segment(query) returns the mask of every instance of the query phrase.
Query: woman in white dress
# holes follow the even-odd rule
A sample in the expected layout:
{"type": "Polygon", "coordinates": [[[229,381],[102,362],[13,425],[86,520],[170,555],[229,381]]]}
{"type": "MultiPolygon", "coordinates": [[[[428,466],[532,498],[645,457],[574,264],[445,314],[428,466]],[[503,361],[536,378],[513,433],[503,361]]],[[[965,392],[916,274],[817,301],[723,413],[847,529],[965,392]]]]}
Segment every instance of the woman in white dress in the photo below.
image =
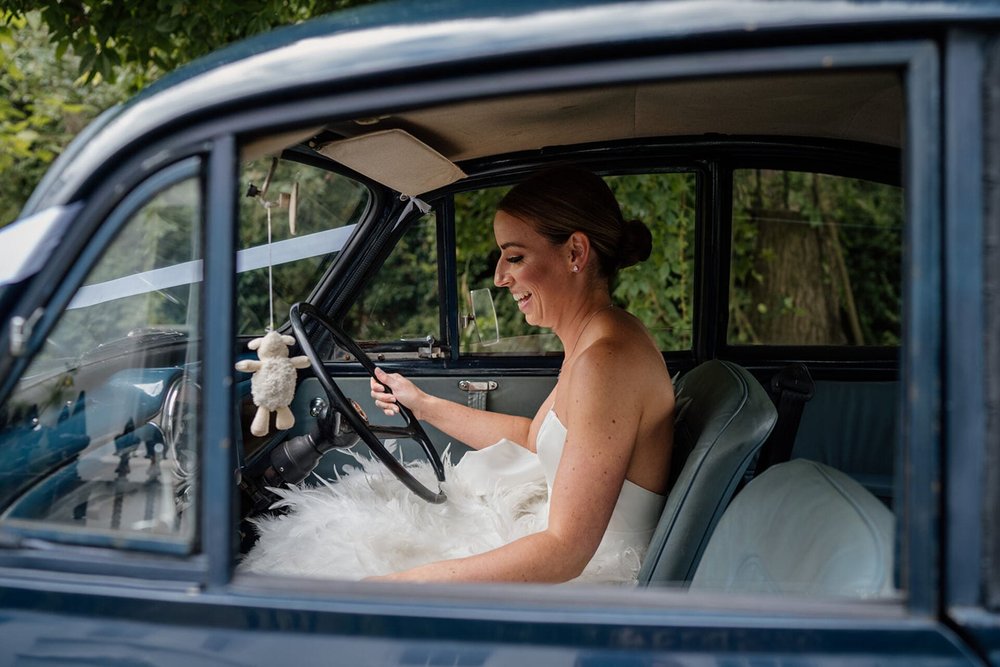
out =
{"type": "Polygon", "coordinates": [[[548,488],[547,519],[537,530],[482,553],[431,562],[373,579],[410,581],[561,582],[572,580],[597,567],[602,555],[630,552],[635,558],[632,575],[653,531],[667,491],[673,433],[674,394],[668,370],[654,341],[639,320],[612,305],[609,287],[618,269],[648,258],[651,246],[650,232],[642,222],[624,220],[618,203],[601,177],[579,169],[563,166],[536,175],[512,189],[498,207],[494,222],[495,238],[501,254],[495,273],[495,285],[508,290],[529,323],[553,329],[565,348],[565,357],[557,384],[532,419],[480,411],[426,394],[401,375],[379,372],[371,384],[373,398],[386,415],[398,412],[397,402],[408,406],[416,416],[484,453],[502,437],[538,455],[548,488]]]}

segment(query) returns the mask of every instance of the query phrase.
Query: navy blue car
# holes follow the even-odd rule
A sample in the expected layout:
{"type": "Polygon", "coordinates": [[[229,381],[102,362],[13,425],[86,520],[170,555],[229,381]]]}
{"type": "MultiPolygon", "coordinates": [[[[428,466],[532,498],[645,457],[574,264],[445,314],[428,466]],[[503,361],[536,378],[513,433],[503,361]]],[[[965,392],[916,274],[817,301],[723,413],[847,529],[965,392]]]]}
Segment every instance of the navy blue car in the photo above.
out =
{"type": "Polygon", "coordinates": [[[165,77],[128,103],[107,111],[63,153],[0,242],[0,664],[676,665],[1000,664],[1000,3],[684,1],[645,2],[392,3],[325,17],[237,44],[165,77]],[[350,581],[333,558],[318,572],[247,571],[260,518],[280,514],[280,488],[335,483],[366,458],[419,500],[448,506],[446,473],[470,448],[413,419],[385,417],[369,398],[372,365],[404,373],[429,393],[487,411],[531,415],[555,384],[563,351],[551,332],[527,325],[493,283],[492,211],[506,190],[534,172],[567,163],[602,175],[630,217],[645,219],[654,238],[651,259],[620,274],[613,298],[648,327],[672,373],[678,398],[670,495],[633,585],[413,584],[350,581]],[[253,343],[270,328],[297,338],[290,355],[300,356],[289,423],[271,418],[262,436],[252,392],[253,343]],[[413,476],[417,458],[435,475],[413,476]]]}

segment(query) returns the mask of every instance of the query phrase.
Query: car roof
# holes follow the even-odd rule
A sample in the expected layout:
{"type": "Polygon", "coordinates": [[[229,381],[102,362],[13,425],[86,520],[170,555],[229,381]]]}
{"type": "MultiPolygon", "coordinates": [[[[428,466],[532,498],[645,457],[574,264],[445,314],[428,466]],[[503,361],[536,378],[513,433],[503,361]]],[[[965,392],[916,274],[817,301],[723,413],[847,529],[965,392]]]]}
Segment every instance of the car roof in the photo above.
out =
{"type": "MultiPolygon", "coordinates": [[[[782,36],[799,39],[820,28],[842,30],[849,34],[860,26],[883,29],[941,22],[958,22],[1000,16],[1000,2],[870,2],[779,0],[669,0],[634,2],[611,2],[518,0],[504,3],[431,2],[381,3],[323,17],[258,36],[216,52],[162,78],[105,120],[102,129],[69,152],[73,160],[59,160],[26,206],[23,214],[72,201],[77,190],[104,161],[155,133],[210,114],[244,107],[250,102],[281,98],[284,91],[333,86],[353,80],[371,80],[387,73],[398,79],[410,71],[440,68],[446,73],[458,63],[486,66],[493,58],[522,59],[528,64],[575,52],[594,52],[624,44],[641,49],[644,43],[693,43],[728,48],[737,43],[769,44],[782,36]]],[[[898,145],[898,127],[884,127],[872,136],[842,133],[842,137],[898,145]]],[[[898,96],[898,92],[884,92],[886,81],[868,80],[867,97],[853,101],[865,104],[881,95],[898,96]]],[[[482,155],[459,145],[447,159],[468,159],[482,155]]],[[[673,131],[698,134],[702,125],[673,131]]],[[[488,150],[521,149],[499,146],[488,150]]]]}

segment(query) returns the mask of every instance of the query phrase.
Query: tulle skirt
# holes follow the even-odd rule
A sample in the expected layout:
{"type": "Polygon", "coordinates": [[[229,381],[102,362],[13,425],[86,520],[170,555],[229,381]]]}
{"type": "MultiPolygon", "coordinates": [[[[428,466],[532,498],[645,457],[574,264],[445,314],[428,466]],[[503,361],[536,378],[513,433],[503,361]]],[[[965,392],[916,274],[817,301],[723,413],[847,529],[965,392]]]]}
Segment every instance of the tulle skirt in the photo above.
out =
{"type": "MultiPolygon", "coordinates": [[[[468,454],[456,466],[446,462],[446,481],[442,486],[448,500],[441,504],[430,504],[413,494],[378,461],[355,455],[358,465],[333,481],[314,477],[310,483],[273,490],[280,498],[271,509],[284,510],[252,519],[259,539],[238,566],[244,572],[354,580],[395,572],[431,562],[484,553],[547,527],[548,491],[545,478],[534,454],[512,443],[499,443],[485,450],[468,454]]],[[[574,582],[634,584],[648,536],[633,544],[625,537],[607,535],[586,570],[574,582]]],[[[415,477],[432,489],[438,486],[430,465],[423,461],[406,464],[415,477]]]]}

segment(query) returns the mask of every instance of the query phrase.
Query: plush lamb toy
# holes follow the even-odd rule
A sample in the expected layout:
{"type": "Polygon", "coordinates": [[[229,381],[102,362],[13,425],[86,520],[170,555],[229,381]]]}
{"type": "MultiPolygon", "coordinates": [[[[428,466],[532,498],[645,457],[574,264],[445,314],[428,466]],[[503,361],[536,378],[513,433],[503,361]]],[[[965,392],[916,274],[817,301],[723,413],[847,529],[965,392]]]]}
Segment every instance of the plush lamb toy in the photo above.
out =
{"type": "Polygon", "coordinates": [[[309,363],[307,356],[288,357],[288,347],[295,344],[295,340],[292,336],[280,334],[272,330],[262,337],[251,340],[248,345],[249,350],[258,350],[259,361],[251,360],[240,360],[235,366],[236,370],[244,372],[252,372],[251,385],[253,401],[258,407],[250,428],[252,435],[261,436],[268,434],[270,411],[276,411],[276,427],[281,430],[290,429],[294,424],[294,416],[288,406],[293,400],[296,381],[295,369],[308,367],[309,363]]]}

